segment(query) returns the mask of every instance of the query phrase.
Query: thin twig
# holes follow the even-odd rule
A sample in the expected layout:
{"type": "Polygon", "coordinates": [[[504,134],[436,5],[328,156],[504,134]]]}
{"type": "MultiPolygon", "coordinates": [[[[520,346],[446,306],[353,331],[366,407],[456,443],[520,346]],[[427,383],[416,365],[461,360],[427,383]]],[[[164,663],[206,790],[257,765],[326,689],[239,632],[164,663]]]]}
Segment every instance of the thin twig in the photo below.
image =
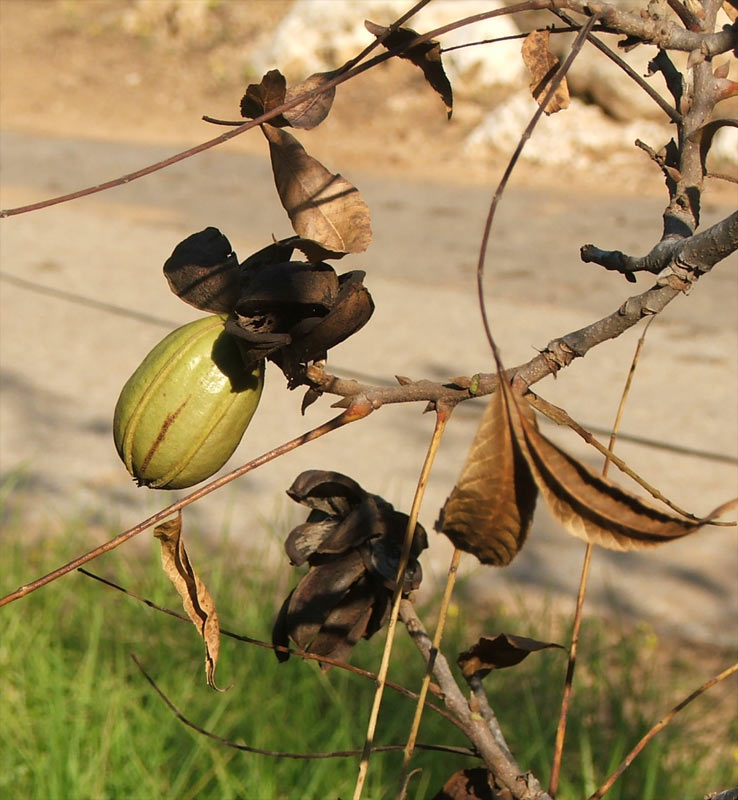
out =
{"type": "MultiPolygon", "coordinates": [[[[250,753],[280,758],[299,759],[313,759],[342,758],[360,755],[363,751],[359,749],[325,752],[303,753],[299,752],[277,751],[250,746],[231,741],[206,730],[185,717],[144,669],[137,657],[131,652],[131,658],[144,677],[175,716],[187,726],[201,734],[226,746],[234,749],[250,753]]],[[[477,756],[475,752],[469,748],[441,745],[417,745],[421,749],[451,753],[463,756],[477,756]]],[[[398,744],[373,747],[373,752],[391,752],[402,750],[403,746],[398,744]]]]}
{"type": "MultiPolygon", "coordinates": [[[[403,388],[379,377],[343,367],[335,367],[344,374],[355,377],[350,378],[351,392],[340,391],[335,393],[343,397],[361,394],[374,399],[377,393],[389,388],[398,393],[382,397],[381,404],[389,404],[414,401],[427,402],[440,399],[453,404],[480,397],[491,392],[497,381],[497,373],[478,373],[475,394],[471,394],[461,386],[469,387],[473,381],[468,377],[455,378],[452,383],[428,381],[403,384],[412,388],[404,390],[409,396],[403,396],[403,388]],[[429,389],[426,394],[415,391],[420,382],[429,389]]],[[[112,304],[72,292],[61,290],[5,272],[0,269],[0,281],[6,281],[32,293],[49,296],[77,305],[94,308],[119,316],[139,320],[146,323],[170,330],[179,323],[151,315],[126,307],[112,304]]],[[[618,439],[647,447],[723,463],[738,464],[738,457],[732,455],[707,451],[626,433],[621,431],[618,439]]],[[[531,393],[536,408],[557,424],[577,425],[569,418],[561,417],[558,408],[544,401],[531,393]]],[[[341,388],[349,385],[349,380],[322,372],[326,384],[341,388]]],[[[588,424],[584,433],[590,432],[585,440],[592,444],[592,433],[609,434],[611,430],[588,424]]],[[[519,371],[522,367],[508,369],[511,374],[519,371]]],[[[708,172],[707,177],[722,177],[708,172]]],[[[334,393],[331,389],[324,389],[326,394],[334,393]]],[[[607,454],[603,445],[601,452],[607,454]]]]}
{"type": "Polygon", "coordinates": [[[42,577],[17,589],[13,592],[0,599],[0,607],[23,597],[85,564],[103,554],[112,550],[152,526],[234,480],[274,459],[345,425],[366,417],[374,408],[366,401],[358,401],[355,405],[327,422],[271,450],[198,489],[110,540],[42,577]]]}
{"type": "MultiPolygon", "coordinates": [[[[507,41],[524,39],[534,32],[547,32],[553,34],[569,33],[579,31],[580,25],[572,21],[571,24],[564,27],[546,26],[515,34],[468,42],[448,47],[441,48],[440,53],[444,54],[455,51],[472,47],[497,43],[507,41]]],[[[615,33],[610,29],[600,25],[595,25],[592,30],[596,32],[615,33]]]]}
{"type": "MultiPolygon", "coordinates": [[[[682,117],[678,110],[671,105],[626,61],[617,53],[595,36],[588,34],[587,40],[622,70],[650,97],[673,122],[677,123],[681,121],[682,117]]],[[[552,9],[552,13],[570,25],[575,25],[574,21],[570,16],[560,9],[552,9]]],[[[598,28],[592,28],[594,32],[598,28]]]]}
{"type": "Polygon", "coordinates": [[[710,172],[705,172],[705,178],[721,180],[733,183],[738,185],[738,177],[726,173],[710,172]]]}
{"type": "Polygon", "coordinates": [[[642,738],[618,767],[588,800],[598,800],[604,796],[618,778],[630,765],[654,736],[669,724],[677,713],[699,696],[721,681],[738,671],[738,661],[731,666],[706,682],[678,704],[651,728],[642,738]]]}
{"type": "Polygon", "coordinates": [[[544,96],[539,102],[539,106],[525,129],[496,189],[491,202],[483,232],[477,266],[477,287],[479,306],[484,330],[493,352],[498,353],[493,339],[485,308],[483,280],[487,251],[490,238],[492,225],[498,205],[508,181],[526,143],[549,102],[574,61],[593,25],[599,20],[595,14],[581,28],[566,59],[554,75],[544,96]]]}
{"type": "MultiPolygon", "coordinates": [[[[594,544],[587,542],[578,591],[566,674],[555,741],[552,767],[548,792],[555,799],[558,788],[569,711],[575,670],[584,604],[594,544]]],[[[608,446],[608,451],[602,469],[602,476],[606,477],[627,400],[648,329],[654,317],[650,318],[638,340],[621,396],[608,446]]]]}
{"type": "Polygon", "coordinates": [[[368,771],[369,762],[391,656],[402,597],[405,574],[420,508],[437,450],[452,409],[443,405],[437,408],[435,426],[422,468],[408,519],[402,551],[400,556],[391,610],[383,653],[377,680],[377,686],[367,728],[364,747],[352,800],[358,800],[361,796],[368,771]]]}
{"type": "Polygon", "coordinates": [[[413,721],[405,748],[400,783],[400,789],[397,796],[398,800],[402,800],[409,777],[408,771],[415,747],[435,661],[436,656],[440,649],[449,607],[456,579],[462,551],[455,547],[448,571],[448,575],[440,607],[439,614],[430,657],[427,663],[416,707],[413,721]]]}
{"type": "Polygon", "coordinates": [[[698,17],[679,0],[667,0],[667,3],[671,9],[677,15],[688,30],[695,32],[701,32],[703,29],[702,24],[698,17]]]}
{"type": "MultiPolygon", "coordinates": [[[[278,645],[221,628],[220,632],[223,636],[272,651],[280,652],[306,660],[314,660],[350,672],[375,683],[377,678],[376,674],[342,661],[302,650],[278,645]]],[[[83,568],[78,568],[78,572],[105,585],[139,601],[153,609],[187,623],[192,622],[186,615],[162,606],[103,577],[95,574],[83,568]]],[[[386,681],[387,687],[411,699],[418,700],[418,694],[395,682],[386,681]]],[[[449,712],[427,701],[426,705],[463,731],[463,727],[449,712]]]]}
{"type": "Polygon", "coordinates": [[[295,106],[315,97],[402,53],[439,35],[483,20],[505,15],[548,7],[550,0],[529,0],[514,5],[475,15],[445,25],[421,35],[411,41],[383,53],[338,75],[316,88],[299,95],[261,115],[242,124],[214,138],[160,161],[115,179],[70,193],[16,208],[0,210],[0,219],[42,209],[126,184],[212,148],[270,120],[295,106]]]}

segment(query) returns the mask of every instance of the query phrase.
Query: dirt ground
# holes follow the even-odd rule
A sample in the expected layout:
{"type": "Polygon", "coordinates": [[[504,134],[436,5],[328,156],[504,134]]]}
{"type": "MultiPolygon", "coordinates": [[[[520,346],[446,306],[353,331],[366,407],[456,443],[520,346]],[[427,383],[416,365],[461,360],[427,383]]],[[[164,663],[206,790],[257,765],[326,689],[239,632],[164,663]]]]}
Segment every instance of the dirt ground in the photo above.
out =
{"type": "MultiPolygon", "coordinates": [[[[263,141],[255,130],[207,153],[111,192],[1,221],[0,460],[3,476],[18,480],[17,504],[30,519],[76,514],[126,526],[165,505],[167,496],[133,488],[112,447],[110,428],[114,400],[127,377],[165,330],[194,318],[194,311],[170,295],[159,269],[177,241],[211,223],[227,234],[241,258],[291,231],[273,189],[263,141]]],[[[222,132],[199,120],[202,114],[233,119],[248,79],[248,47],[285,11],[287,0],[228,5],[231,25],[194,42],[161,31],[125,32],[119,2],[0,0],[0,118],[3,208],[21,205],[125,174],[222,132]]],[[[433,95],[407,65],[389,65],[341,90],[329,122],[301,138],[312,154],[356,183],[372,209],[375,238],[370,251],[344,268],[363,268],[378,310],[365,330],[331,354],[335,373],[389,382],[395,374],[442,379],[492,369],[473,290],[478,243],[491,194],[505,163],[502,155],[468,163],[462,141],[483,113],[477,104],[459,102],[450,125],[433,95]]],[[[565,174],[521,164],[503,201],[491,249],[488,304],[506,361],[517,364],[554,338],[615,310],[631,294],[649,287],[645,278],[635,287],[578,260],[578,247],[587,242],[643,254],[659,238],[663,182],[640,152],[634,158],[612,173],[565,174]]],[[[696,513],[705,513],[735,494],[738,441],[737,267],[735,256],[668,309],[652,327],[623,425],[626,434],[685,449],[686,453],[622,440],[619,453],[669,496],[696,513]]],[[[300,518],[282,494],[300,470],[310,468],[340,469],[407,510],[433,421],[416,408],[392,406],[351,429],[296,452],[199,506],[189,518],[212,533],[227,526],[245,542],[269,520],[275,536],[258,546],[277,559],[286,524],[300,518]]],[[[597,552],[590,593],[593,606],[627,622],[642,621],[670,634],[733,646],[738,642],[738,550],[735,529],[719,528],[646,554],[597,552]]],[[[575,592],[584,546],[558,529],[541,506],[528,545],[507,571],[483,569],[466,557],[462,593],[504,605],[552,604],[568,609],[575,592]]],[[[631,331],[537,388],[587,425],[609,429],[638,333],[631,331]]],[[[232,464],[239,463],[323,421],[331,413],[325,400],[300,417],[298,396],[286,392],[281,375],[270,374],[260,410],[232,464]]],[[[482,410],[482,402],[460,407],[443,445],[421,518],[429,531],[455,480],[482,410]]],[[[735,187],[712,181],[704,198],[704,222],[709,225],[735,208],[735,187]]],[[[442,582],[451,547],[432,533],[432,554],[425,560],[428,586],[442,582]]],[[[573,436],[546,427],[546,432],[595,465],[599,459],[573,436]]]]}

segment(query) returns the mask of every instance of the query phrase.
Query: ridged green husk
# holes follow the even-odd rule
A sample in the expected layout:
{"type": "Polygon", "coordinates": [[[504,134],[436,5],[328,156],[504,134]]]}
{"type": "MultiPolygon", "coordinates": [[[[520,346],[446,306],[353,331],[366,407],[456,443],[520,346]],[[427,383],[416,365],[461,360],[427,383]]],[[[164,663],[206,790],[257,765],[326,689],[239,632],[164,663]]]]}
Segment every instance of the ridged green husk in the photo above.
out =
{"type": "Polygon", "coordinates": [[[189,487],[209,477],[222,467],[237,447],[258,405],[263,385],[263,361],[249,372],[243,366],[236,342],[224,330],[226,315],[214,315],[192,322],[170,333],[149,353],[122,389],[114,414],[114,437],[116,448],[127,469],[139,484],[153,488],[174,489],[189,487]]]}

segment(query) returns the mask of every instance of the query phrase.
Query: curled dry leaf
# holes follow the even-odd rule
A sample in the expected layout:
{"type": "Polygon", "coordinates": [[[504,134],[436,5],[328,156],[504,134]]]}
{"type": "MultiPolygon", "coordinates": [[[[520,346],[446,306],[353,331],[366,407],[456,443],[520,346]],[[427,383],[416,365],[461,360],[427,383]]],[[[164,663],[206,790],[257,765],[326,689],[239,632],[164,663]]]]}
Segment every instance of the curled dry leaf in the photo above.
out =
{"type": "MultiPolygon", "coordinates": [[[[541,105],[542,100],[560,63],[558,58],[550,51],[549,46],[550,31],[532,31],[525,39],[522,46],[522,57],[530,75],[530,88],[533,98],[541,105]]],[[[543,111],[548,115],[567,108],[570,103],[570,97],[566,77],[560,83],[553,96],[543,111]]]]}
{"type": "Polygon", "coordinates": [[[363,284],[364,272],[356,270],[339,275],[321,259],[336,256],[317,243],[297,236],[275,242],[253,254],[240,264],[227,238],[216,228],[210,227],[190,236],[179,244],[165,264],[164,271],[172,292],[198,309],[231,314],[225,330],[237,339],[244,367],[250,370],[267,357],[281,368],[293,388],[302,382],[307,364],[326,357],[328,351],[360,329],[371,317],[374,307],[371,296],[363,284]],[[308,262],[290,260],[296,248],[307,255],[308,262]]]}
{"type": "Polygon", "coordinates": [[[553,514],[567,531],[587,541],[610,549],[621,550],[640,549],[661,544],[693,533],[706,524],[738,504],[738,500],[729,501],[701,519],[691,519],[671,514],[649,504],[602,476],[555,445],[538,431],[535,421],[530,416],[526,401],[507,384],[501,383],[502,389],[509,401],[506,405],[510,413],[512,429],[537,485],[553,514]]]}
{"type": "Polygon", "coordinates": [[[567,531],[592,543],[614,550],[642,549],[689,535],[737,505],[738,500],[732,500],[702,518],[688,518],[669,513],[648,503],[605,478],[555,445],[539,432],[532,410],[526,401],[503,380],[488,405],[458,482],[443,508],[436,528],[448,536],[457,548],[473,553],[483,563],[501,566],[508,565],[523,545],[531,524],[538,490],[546,501],[552,513],[567,531]]]}
{"type": "MultiPolygon", "coordinates": [[[[314,128],[326,118],[331,109],[335,97],[336,87],[333,87],[301,102],[286,111],[282,115],[292,127],[307,130],[314,128]]],[[[313,74],[303,81],[287,91],[285,101],[290,101],[304,93],[319,89],[338,74],[340,70],[330,72],[313,74]]]]}
{"type": "MultiPolygon", "coordinates": [[[[240,107],[242,116],[248,118],[257,118],[285,103],[286,95],[286,80],[279,70],[273,69],[264,74],[259,84],[250,84],[241,100],[240,107]]],[[[270,120],[270,124],[280,127],[290,124],[283,114],[270,120]]]]}
{"type": "Polygon", "coordinates": [[[312,240],[328,250],[337,253],[356,253],[365,251],[371,240],[371,225],[369,209],[357,189],[340,175],[331,173],[318,161],[309,155],[295,137],[284,131],[269,125],[263,125],[262,130],[269,143],[274,179],[281,203],[287,212],[295,232],[301,237],[312,240]]]}
{"type": "MultiPolygon", "coordinates": [[[[447,111],[447,118],[451,118],[453,111],[453,94],[451,85],[443,68],[440,43],[435,40],[429,40],[405,50],[399,57],[410,61],[421,69],[426,80],[429,84],[440,96],[443,101],[447,111]]],[[[381,43],[388,50],[410,45],[419,35],[415,30],[401,27],[388,34],[381,43]]],[[[364,24],[368,31],[378,38],[386,33],[390,29],[367,20],[364,24]]]]}
{"type": "MultiPolygon", "coordinates": [[[[340,70],[324,73],[315,73],[291,89],[287,89],[286,80],[279,70],[273,69],[264,74],[259,84],[250,84],[241,100],[240,107],[242,116],[254,119],[298,97],[302,94],[318,89],[338,74],[340,70]]],[[[330,112],[335,96],[335,87],[304,100],[271,120],[270,124],[276,127],[290,126],[295,128],[312,129],[322,122],[330,112]]]]}
{"type": "Polygon", "coordinates": [[[209,227],[188,237],[177,245],[172,254],[165,263],[164,272],[172,292],[183,300],[199,309],[215,313],[230,312],[239,298],[239,264],[228,240],[217,228],[209,227]]]}
{"type": "Polygon", "coordinates": [[[515,666],[523,660],[532,652],[544,649],[555,648],[566,649],[560,644],[549,642],[543,642],[525,637],[502,633],[495,637],[482,637],[470,649],[459,654],[457,661],[465,677],[470,678],[474,676],[484,678],[490,671],[515,666]]]}
{"type": "Polygon", "coordinates": [[[241,348],[244,364],[248,366],[266,357],[279,366],[293,388],[301,383],[307,363],[325,358],[328,351],[360,329],[371,317],[374,307],[370,294],[363,285],[364,271],[352,271],[338,276],[327,263],[284,262],[253,265],[243,273],[241,298],[235,308],[234,318],[226,322],[226,330],[236,338],[241,348]]]}
{"type": "MultiPolygon", "coordinates": [[[[369,638],[382,627],[388,616],[408,518],[380,497],[367,492],[351,478],[340,473],[311,470],[300,474],[288,491],[289,497],[311,509],[307,521],[292,530],[285,541],[285,549],[292,565],[309,565],[309,570],[284,602],[273,627],[272,640],[276,646],[286,647],[291,639],[300,648],[319,655],[345,660],[360,638],[369,638]]],[[[425,530],[418,524],[415,529],[408,567],[404,578],[403,591],[409,593],[420,585],[423,574],[417,557],[428,546],[425,530]]],[[[290,654],[277,650],[277,659],[285,661],[290,654]]]]}
{"type": "Polygon", "coordinates": [[[504,800],[492,787],[494,779],[487,769],[476,767],[458,771],[451,776],[432,800],[504,800]]]}
{"type": "MultiPolygon", "coordinates": [[[[449,537],[457,548],[473,553],[482,563],[503,566],[508,565],[523,545],[531,525],[537,496],[537,489],[529,468],[516,442],[505,406],[505,395],[499,390],[494,393],[487,406],[460,477],[441,513],[441,517],[436,527],[449,537]]],[[[528,405],[526,413],[532,416],[533,412],[528,405]]]]}
{"type": "Polygon", "coordinates": [[[181,514],[175,518],[155,527],[154,536],[160,540],[163,570],[181,597],[185,611],[204,641],[206,650],[205,659],[206,678],[208,685],[221,692],[215,683],[214,675],[219,655],[220,637],[220,630],[217,612],[209,591],[192,567],[181,534],[181,514]]]}

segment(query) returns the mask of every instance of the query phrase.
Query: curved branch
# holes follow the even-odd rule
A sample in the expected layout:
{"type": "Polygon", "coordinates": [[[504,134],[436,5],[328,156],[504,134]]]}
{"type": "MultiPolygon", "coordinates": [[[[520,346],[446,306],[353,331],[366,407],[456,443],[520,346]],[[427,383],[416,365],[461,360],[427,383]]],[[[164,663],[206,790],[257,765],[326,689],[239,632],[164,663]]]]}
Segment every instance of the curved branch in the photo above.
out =
{"type": "MultiPolygon", "coordinates": [[[[291,656],[307,660],[311,660],[326,664],[344,670],[371,681],[377,681],[377,675],[369,671],[340,660],[309,652],[296,648],[285,647],[234,632],[224,628],[220,628],[221,635],[254,646],[278,652],[284,652],[291,656]]],[[[148,599],[109,580],[80,567],[77,571],[82,574],[124,594],[144,604],[154,610],[190,624],[191,620],[184,614],[159,605],[148,599]]],[[[424,705],[429,708],[463,731],[457,720],[446,710],[426,700],[424,705]]],[[[418,700],[419,695],[403,686],[388,680],[385,685],[394,691],[413,700],[418,700]]]]}
{"type": "Polygon", "coordinates": [[[598,14],[604,24],[617,30],[621,33],[666,50],[678,50],[687,52],[698,51],[707,59],[732,50],[738,45],[738,26],[734,24],[714,33],[700,33],[687,30],[673,21],[648,17],[642,18],[639,13],[621,10],[610,4],[595,1],[583,3],[573,0],[565,4],[573,10],[586,15],[598,14]]]}
{"type": "Polygon", "coordinates": [[[630,256],[618,250],[607,251],[590,244],[584,245],[580,251],[581,260],[587,263],[595,263],[609,270],[620,272],[629,280],[634,281],[633,272],[645,271],[657,274],[670,266],[682,277],[683,269],[698,275],[708,271],[718,262],[730,255],[738,249],[738,211],[700,233],[684,239],[670,238],[664,239],[657,243],[647,255],[640,257],[630,256]]]}
{"type": "MultiPolygon", "coordinates": [[[[201,727],[184,716],[147,673],[135,655],[131,652],[131,657],[137,667],[147,681],[174,715],[178,719],[188,727],[197,732],[228,747],[253,754],[292,759],[310,760],[332,758],[343,758],[361,755],[362,751],[357,749],[340,751],[308,753],[270,750],[237,743],[219,736],[201,727]]],[[[454,746],[417,744],[418,749],[444,752],[464,756],[478,756],[475,752],[468,748],[454,746]]],[[[372,752],[396,752],[404,749],[404,745],[381,745],[372,747],[372,752]]]]}
{"type": "MultiPolygon", "coordinates": [[[[595,346],[619,336],[646,316],[658,314],[676,297],[690,288],[701,276],[738,248],[738,211],[730,216],[702,232],[684,240],[666,240],[653,249],[660,254],[664,248],[671,258],[663,264],[671,266],[672,271],[643,293],[628,298],[616,311],[580,329],[553,340],[537,355],[525,363],[504,371],[507,378],[516,376],[529,386],[569,365],[575,358],[582,357],[595,346]]],[[[451,405],[491,393],[495,390],[498,380],[496,373],[477,374],[471,378],[463,377],[454,378],[444,385],[427,380],[412,381],[402,378],[398,386],[382,387],[345,379],[325,373],[323,365],[316,364],[308,369],[307,378],[313,388],[322,393],[337,395],[342,398],[334,407],[347,407],[353,398],[360,395],[375,407],[391,403],[426,401],[434,405],[440,403],[451,405]]]]}

